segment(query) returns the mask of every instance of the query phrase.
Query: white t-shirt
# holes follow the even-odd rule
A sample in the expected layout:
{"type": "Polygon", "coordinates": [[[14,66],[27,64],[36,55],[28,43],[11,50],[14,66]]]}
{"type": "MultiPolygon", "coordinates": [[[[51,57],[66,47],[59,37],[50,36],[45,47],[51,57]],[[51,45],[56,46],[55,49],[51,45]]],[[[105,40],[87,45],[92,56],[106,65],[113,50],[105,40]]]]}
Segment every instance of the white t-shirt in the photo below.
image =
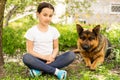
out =
{"type": "Polygon", "coordinates": [[[60,35],[60,34],[56,28],[51,26],[48,27],[48,31],[46,32],[41,32],[38,28],[37,26],[34,26],[28,30],[25,35],[25,38],[34,42],[34,45],[33,50],[38,53],[45,55],[50,54],[52,54],[53,48],[53,40],[58,39],[58,38],[60,35]]]}

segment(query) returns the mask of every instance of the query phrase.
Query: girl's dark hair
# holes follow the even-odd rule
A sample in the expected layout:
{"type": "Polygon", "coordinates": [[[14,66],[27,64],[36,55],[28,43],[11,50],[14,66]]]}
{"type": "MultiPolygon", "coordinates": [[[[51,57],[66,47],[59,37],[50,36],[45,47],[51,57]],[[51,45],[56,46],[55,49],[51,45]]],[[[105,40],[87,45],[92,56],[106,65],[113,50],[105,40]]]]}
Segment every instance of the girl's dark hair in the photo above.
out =
{"type": "Polygon", "coordinates": [[[37,12],[40,13],[41,12],[43,8],[49,8],[53,10],[54,13],[54,9],[53,5],[47,2],[42,2],[38,5],[37,12]]]}

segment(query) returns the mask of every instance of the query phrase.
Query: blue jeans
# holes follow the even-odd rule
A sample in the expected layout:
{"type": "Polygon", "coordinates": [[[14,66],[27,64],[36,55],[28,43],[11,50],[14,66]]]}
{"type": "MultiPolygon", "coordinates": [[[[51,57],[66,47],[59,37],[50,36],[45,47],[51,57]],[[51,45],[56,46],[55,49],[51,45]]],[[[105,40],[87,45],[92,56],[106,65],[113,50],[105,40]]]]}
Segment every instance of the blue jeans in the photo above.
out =
{"type": "Polygon", "coordinates": [[[54,74],[57,67],[59,69],[64,67],[68,65],[73,62],[73,61],[75,58],[75,54],[72,52],[65,52],[65,53],[60,55],[56,57],[55,61],[49,64],[46,64],[46,61],[40,59],[33,56],[32,55],[27,53],[28,54],[23,55],[23,61],[25,65],[31,69],[34,69],[42,71],[46,73],[54,74]]]}

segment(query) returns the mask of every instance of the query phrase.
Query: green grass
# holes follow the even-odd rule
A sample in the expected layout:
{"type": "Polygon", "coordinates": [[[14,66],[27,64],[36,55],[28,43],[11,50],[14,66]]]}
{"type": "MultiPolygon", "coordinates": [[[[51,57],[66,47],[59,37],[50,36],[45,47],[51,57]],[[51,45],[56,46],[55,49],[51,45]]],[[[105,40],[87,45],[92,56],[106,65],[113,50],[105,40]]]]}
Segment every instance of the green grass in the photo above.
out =
{"type": "MultiPolygon", "coordinates": [[[[99,68],[95,71],[90,71],[87,67],[86,69],[84,62],[83,64],[83,60],[82,62],[77,62],[76,64],[76,59],[74,62],[67,67],[63,68],[66,70],[67,70],[68,74],[67,80],[120,80],[120,68],[117,67],[120,67],[120,65],[119,65],[120,63],[117,63],[116,64],[115,60],[112,60],[108,62],[105,62],[103,65],[99,66],[99,68]],[[114,73],[114,71],[118,71],[118,73],[114,73]]],[[[5,63],[4,67],[5,69],[5,74],[7,75],[0,80],[57,80],[57,77],[53,75],[48,74],[44,74],[38,77],[33,78],[29,76],[29,72],[27,67],[23,65],[19,64],[21,63],[12,62],[8,62],[10,63],[5,63]]]]}

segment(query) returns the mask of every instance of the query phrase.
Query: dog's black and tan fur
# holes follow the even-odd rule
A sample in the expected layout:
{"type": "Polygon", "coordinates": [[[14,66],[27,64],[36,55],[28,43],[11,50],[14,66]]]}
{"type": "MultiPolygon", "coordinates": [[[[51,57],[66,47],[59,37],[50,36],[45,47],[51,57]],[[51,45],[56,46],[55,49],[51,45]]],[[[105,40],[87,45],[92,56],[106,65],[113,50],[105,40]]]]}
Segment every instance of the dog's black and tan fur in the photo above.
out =
{"type": "Polygon", "coordinates": [[[75,52],[79,52],[83,58],[85,62],[87,67],[88,67],[92,70],[94,70],[98,67],[97,66],[103,63],[105,58],[108,57],[108,56],[110,53],[111,52],[110,49],[108,49],[110,46],[110,44],[107,38],[100,34],[100,25],[96,25],[93,29],[89,30],[85,30],[81,27],[82,26],[78,24],[76,25],[77,29],[77,32],[79,37],[77,43],[77,49],[73,51],[75,52]]]}

